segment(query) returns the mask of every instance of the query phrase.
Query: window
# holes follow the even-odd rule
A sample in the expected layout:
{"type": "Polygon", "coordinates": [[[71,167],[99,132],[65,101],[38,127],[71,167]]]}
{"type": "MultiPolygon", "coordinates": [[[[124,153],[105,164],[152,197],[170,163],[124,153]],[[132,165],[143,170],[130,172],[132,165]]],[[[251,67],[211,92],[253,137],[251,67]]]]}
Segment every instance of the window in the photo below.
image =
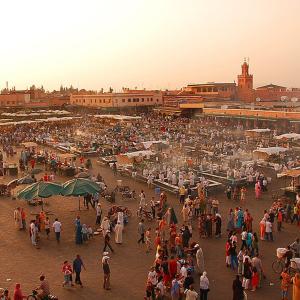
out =
{"type": "Polygon", "coordinates": [[[122,99],[122,102],[125,103],[125,99],[122,99]]]}
{"type": "Polygon", "coordinates": [[[129,97],[128,102],[131,102],[131,98],[130,99],[129,97]]]}
{"type": "Polygon", "coordinates": [[[159,102],[159,99],[157,99],[157,102],[159,102]]]}
{"type": "Polygon", "coordinates": [[[83,103],[85,103],[85,99],[83,99],[83,103]]]}
{"type": "Polygon", "coordinates": [[[144,102],[144,98],[141,98],[141,102],[144,102]]]}

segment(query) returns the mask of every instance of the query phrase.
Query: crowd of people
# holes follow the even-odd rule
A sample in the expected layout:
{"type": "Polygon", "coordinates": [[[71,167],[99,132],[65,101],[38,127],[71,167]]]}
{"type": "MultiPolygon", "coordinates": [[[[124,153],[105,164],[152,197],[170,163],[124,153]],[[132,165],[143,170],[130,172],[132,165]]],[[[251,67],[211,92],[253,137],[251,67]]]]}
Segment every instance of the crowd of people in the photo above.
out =
{"type": "MultiPolygon", "coordinates": [[[[206,265],[203,248],[208,239],[226,237],[225,252],[225,265],[235,278],[232,283],[233,300],[245,299],[245,291],[250,290],[254,292],[263,287],[265,268],[260,244],[274,241],[278,232],[285,230],[284,222],[300,224],[300,202],[298,198],[295,202],[276,199],[270,209],[265,211],[261,221],[255,220],[246,205],[250,198],[260,200],[263,194],[268,192],[270,180],[258,167],[255,163],[242,164],[239,159],[224,159],[237,154],[239,158],[252,151],[253,147],[242,134],[232,135],[230,130],[220,123],[210,120],[191,121],[186,118],[171,119],[149,114],[134,122],[129,126],[122,124],[111,126],[85,118],[66,123],[46,124],[41,131],[37,125],[22,125],[13,129],[2,129],[0,141],[4,146],[5,157],[14,156],[14,147],[25,141],[32,140],[40,143],[46,148],[39,152],[34,149],[21,149],[19,160],[21,170],[35,170],[39,157],[43,157],[45,170],[44,181],[53,181],[57,171],[63,166],[73,167],[92,168],[85,158],[60,160],[45,144],[56,139],[61,142],[72,140],[78,147],[83,141],[79,139],[84,135],[84,147],[94,147],[100,154],[104,154],[105,144],[110,146],[110,154],[118,154],[136,150],[143,141],[166,140],[166,151],[159,149],[156,155],[157,159],[135,166],[140,174],[146,178],[151,189],[154,178],[178,187],[178,203],[174,204],[168,201],[166,192],[149,198],[143,190],[139,195],[137,206],[139,222],[137,229],[137,243],[153,260],[148,273],[145,286],[145,299],[168,299],[207,300],[213,287],[210,280],[212,276],[206,265]],[[203,173],[213,174],[234,181],[226,187],[225,192],[228,201],[234,200],[226,218],[223,212],[220,193],[215,196],[208,192],[208,182],[203,173]],[[187,151],[187,146],[193,147],[197,155],[187,151]],[[180,205],[179,214],[175,213],[174,205],[180,205]],[[73,140],[73,132],[78,132],[78,139],[73,140]],[[255,232],[256,225],[259,225],[260,232],[255,232]],[[148,212],[152,216],[145,221],[148,212]],[[243,180],[243,185],[234,184],[243,180]],[[249,194],[254,186],[254,195],[249,194]]],[[[92,243],[95,235],[100,235],[103,242],[101,265],[103,272],[103,289],[110,290],[110,253],[118,253],[118,245],[123,244],[123,232],[128,221],[128,215],[122,211],[103,213],[99,194],[84,196],[84,205],[88,210],[91,204],[96,219],[84,224],[78,215],[74,222],[74,243],[78,245],[92,243]]],[[[44,209],[27,223],[28,218],[25,209],[18,207],[14,210],[13,219],[17,230],[28,231],[31,243],[34,247],[39,248],[41,238],[51,239],[52,233],[58,245],[61,240],[61,235],[64,224],[57,218],[50,220],[44,209]]],[[[63,287],[83,286],[80,275],[85,266],[79,253],[73,262],[64,261],[61,269],[63,276],[63,287]]],[[[285,267],[281,275],[282,299],[286,299],[288,290],[291,285],[299,294],[300,284],[299,273],[292,278],[287,270],[292,257],[287,255],[285,267]]],[[[50,293],[49,285],[44,275],[40,277],[41,285],[37,296],[41,299],[50,293]]],[[[299,239],[286,247],[287,251],[293,250],[298,258],[300,254],[299,239]]],[[[18,283],[14,292],[18,300],[24,296],[18,283]]],[[[104,183],[102,176],[92,175],[91,180],[104,183]]],[[[7,300],[7,291],[0,291],[0,296],[7,300]]],[[[112,171],[117,172],[116,164],[112,171]]]]}

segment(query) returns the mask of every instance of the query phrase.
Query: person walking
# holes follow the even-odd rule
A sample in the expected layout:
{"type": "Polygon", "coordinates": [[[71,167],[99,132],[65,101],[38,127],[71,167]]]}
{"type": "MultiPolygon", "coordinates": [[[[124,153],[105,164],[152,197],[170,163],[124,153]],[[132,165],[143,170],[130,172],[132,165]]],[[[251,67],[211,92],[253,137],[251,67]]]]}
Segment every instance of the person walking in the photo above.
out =
{"type": "Polygon", "coordinates": [[[260,222],[260,238],[261,240],[265,240],[266,223],[266,219],[264,217],[260,222]]]}
{"type": "Polygon", "coordinates": [[[193,286],[194,285],[190,285],[189,289],[185,290],[185,292],[184,292],[186,296],[186,298],[184,299],[189,300],[197,300],[198,298],[198,294],[195,290],[193,286]]]}
{"type": "Polygon", "coordinates": [[[118,244],[122,244],[122,242],[123,226],[120,222],[117,222],[117,223],[114,229],[115,233],[115,243],[118,244]]]}
{"type": "Polygon", "coordinates": [[[103,282],[103,289],[108,290],[110,290],[110,277],[111,271],[110,273],[109,259],[108,252],[104,252],[103,254],[102,261],[102,266],[104,275],[103,282]]]}
{"type": "Polygon", "coordinates": [[[197,249],[196,256],[196,261],[199,272],[199,273],[201,276],[204,271],[204,257],[202,248],[197,244],[193,247],[196,249],[197,249]]]}
{"type": "Polygon", "coordinates": [[[111,226],[109,218],[107,216],[105,217],[104,218],[101,223],[101,226],[100,226],[102,230],[103,237],[105,237],[107,230],[110,230],[111,226]]]}
{"type": "Polygon", "coordinates": [[[13,297],[14,300],[18,300],[27,299],[27,296],[23,295],[21,288],[21,286],[18,282],[15,286],[13,297]]]}
{"type": "Polygon", "coordinates": [[[239,275],[236,275],[236,279],[234,280],[232,285],[233,295],[233,300],[243,300],[244,298],[244,293],[242,283],[240,280],[240,279],[239,275]]]}
{"type": "Polygon", "coordinates": [[[216,223],[215,236],[216,238],[220,238],[221,236],[221,231],[222,221],[221,216],[218,212],[215,217],[215,225],[216,223]]]}
{"type": "Polygon", "coordinates": [[[258,252],[255,257],[252,258],[252,263],[251,261],[254,270],[254,267],[257,271],[258,277],[258,281],[257,288],[260,288],[261,286],[261,282],[264,275],[263,270],[262,262],[260,258],[258,252]]]}
{"type": "Polygon", "coordinates": [[[174,300],[179,300],[180,298],[180,282],[179,284],[180,275],[177,274],[175,278],[172,280],[170,293],[171,295],[171,299],[174,300]]]}
{"type": "Polygon", "coordinates": [[[110,230],[107,230],[104,238],[104,245],[103,252],[106,252],[106,248],[109,247],[109,248],[114,254],[114,251],[111,245],[110,244],[110,230]]]}
{"type": "Polygon", "coordinates": [[[33,246],[37,246],[37,233],[38,231],[34,220],[32,220],[30,224],[30,233],[31,241],[33,246]]]}
{"type": "Polygon", "coordinates": [[[26,214],[23,208],[21,208],[20,217],[21,215],[22,229],[25,230],[26,230],[26,214]]]}
{"type": "Polygon", "coordinates": [[[20,230],[24,229],[23,228],[23,226],[21,216],[21,212],[20,207],[17,207],[14,211],[14,215],[15,227],[20,230]]]}
{"type": "Polygon", "coordinates": [[[45,231],[47,236],[47,239],[49,239],[50,229],[50,222],[49,217],[46,217],[45,221],[44,222],[45,231]]]}
{"type": "Polygon", "coordinates": [[[86,269],[82,260],[79,254],[77,254],[75,260],[73,262],[73,275],[74,273],[76,274],[75,279],[75,284],[79,284],[82,288],[83,286],[83,285],[81,281],[80,274],[82,269],[82,267],[85,271],[86,269]]]}
{"type": "Polygon", "coordinates": [[[144,219],[143,221],[143,219],[139,222],[138,227],[138,233],[140,236],[140,240],[139,238],[138,243],[139,245],[141,241],[144,245],[145,241],[145,237],[144,239],[146,229],[145,231],[144,219]]]}
{"type": "Polygon", "coordinates": [[[243,280],[242,285],[246,291],[247,289],[248,291],[249,287],[252,276],[252,268],[251,263],[250,263],[248,258],[246,257],[245,256],[245,260],[243,264],[243,280]]]}
{"type": "Polygon", "coordinates": [[[151,228],[149,227],[145,234],[146,244],[146,253],[149,253],[152,248],[151,247],[151,228]]]}
{"type": "Polygon", "coordinates": [[[272,228],[273,226],[269,219],[266,222],[266,231],[265,229],[266,240],[271,241],[273,241],[273,235],[272,228]]]}
{"type": "Polygon", "coordinates": [[[96,225],[100,225],[101,223],[102,212],[101,205],[99,202],[96,207],[96,225]]]}
{"type": "Polygon", "coordinates": [[[60,243],[60,239],[61,235],[62,226],[61,222],[58,221],[58,218],[56,218],[55,221],[52,226],[54,230],[56,238],[57,243],[60,243]]]}
{"type": "Polygon", "coordinates": [[[295,300],[300,299],[300,273],[296,273],[292,280],[293,286],[293,300],[295,300]]]}
{"type": "Polygon", "coordinates": [[[283,272],[282,272],[280,277],[281,281],[281,288],[282,300],[287,300],[288,298],[288,291],[291,280],[291,278],[289,274],[288,275],[288,270],[286,267],[283,272]]]}
{"type": "Polygon", "coordinates": [[[204,271],[201,277],[200,278],[200,300],[206,300],[208,299],[209,285],[209,280],[207,276],[207,272],[204,271]]]}
{"type": "Polygon", "coordinates": [[[230,259],[230,263],[231,269],[235,270],[236,269],[238,268],[238,262],[236,248],[236,242],[232,242],[229,249],[230,259]]]}
{"type": "Polygon", "coordinates": [[[283,214],[281,210],[279,210],[277,214],[277,231],[281,231],[283,218],[283,214]]]}

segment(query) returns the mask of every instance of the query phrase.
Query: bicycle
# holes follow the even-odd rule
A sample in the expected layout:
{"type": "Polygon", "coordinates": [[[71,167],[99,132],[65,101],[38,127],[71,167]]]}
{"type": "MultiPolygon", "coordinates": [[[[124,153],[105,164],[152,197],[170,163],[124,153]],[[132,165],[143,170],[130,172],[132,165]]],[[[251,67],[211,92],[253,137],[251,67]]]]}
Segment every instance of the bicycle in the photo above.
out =
{"type": "MultiPolygon", "coordinates": [[[[272,264],[272,268],[274,272],[278,274],[282,273],[284,269],[286,266],[286,264],[283,258],[277,258],[272,264]]],[[[291,258],[289,266],[287,268],[287,272],[292,276],[293,276],[300,271],[299,265],[298,265],[296,260],[291,258]]]]}
{"type": "Polygon", "coordinates": [[[152,221],[153,219],[153,213],[150,211],[148,211],[144,208],[139,208],[137,211],[137,217],[141,218],[139,219],[146,218],[148,221],[152,221]]]}
{"type": "Polygon", "coordinates": [[[129,217],[133,216],[132,215],[131,211],[126,207],[122,206],[117,206],[115,205],[111,207],[108,213],[109,216],[113,215],[118,212],[122,212],[129,217]]]}
{"type": "Polygon", "coordinates": [[[128,190],[130,191],[125,191],[121,193],[122,197],[122,200],[133,199],[131,200],[136,200],[136,194],[134,190],[132,191],[128,190]]]}

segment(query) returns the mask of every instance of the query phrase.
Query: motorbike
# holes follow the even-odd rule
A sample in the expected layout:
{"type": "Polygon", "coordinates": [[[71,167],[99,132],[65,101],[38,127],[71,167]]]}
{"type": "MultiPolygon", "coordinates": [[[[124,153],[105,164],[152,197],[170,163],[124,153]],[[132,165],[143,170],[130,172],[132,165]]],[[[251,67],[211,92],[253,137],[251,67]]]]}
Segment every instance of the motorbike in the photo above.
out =
{"type": "MultiPolygon", "coordinates": [[[[37,300],[38,298],[37,299],[38,292],[35,290],[33,290],[31,296],[30,294],[27,298],[27,300],[37,300]]],[[[42,300],[58,300],[58,297],[57,297],[53,295],[47,295],[49,296],[45,296],[42,300]]]]}

